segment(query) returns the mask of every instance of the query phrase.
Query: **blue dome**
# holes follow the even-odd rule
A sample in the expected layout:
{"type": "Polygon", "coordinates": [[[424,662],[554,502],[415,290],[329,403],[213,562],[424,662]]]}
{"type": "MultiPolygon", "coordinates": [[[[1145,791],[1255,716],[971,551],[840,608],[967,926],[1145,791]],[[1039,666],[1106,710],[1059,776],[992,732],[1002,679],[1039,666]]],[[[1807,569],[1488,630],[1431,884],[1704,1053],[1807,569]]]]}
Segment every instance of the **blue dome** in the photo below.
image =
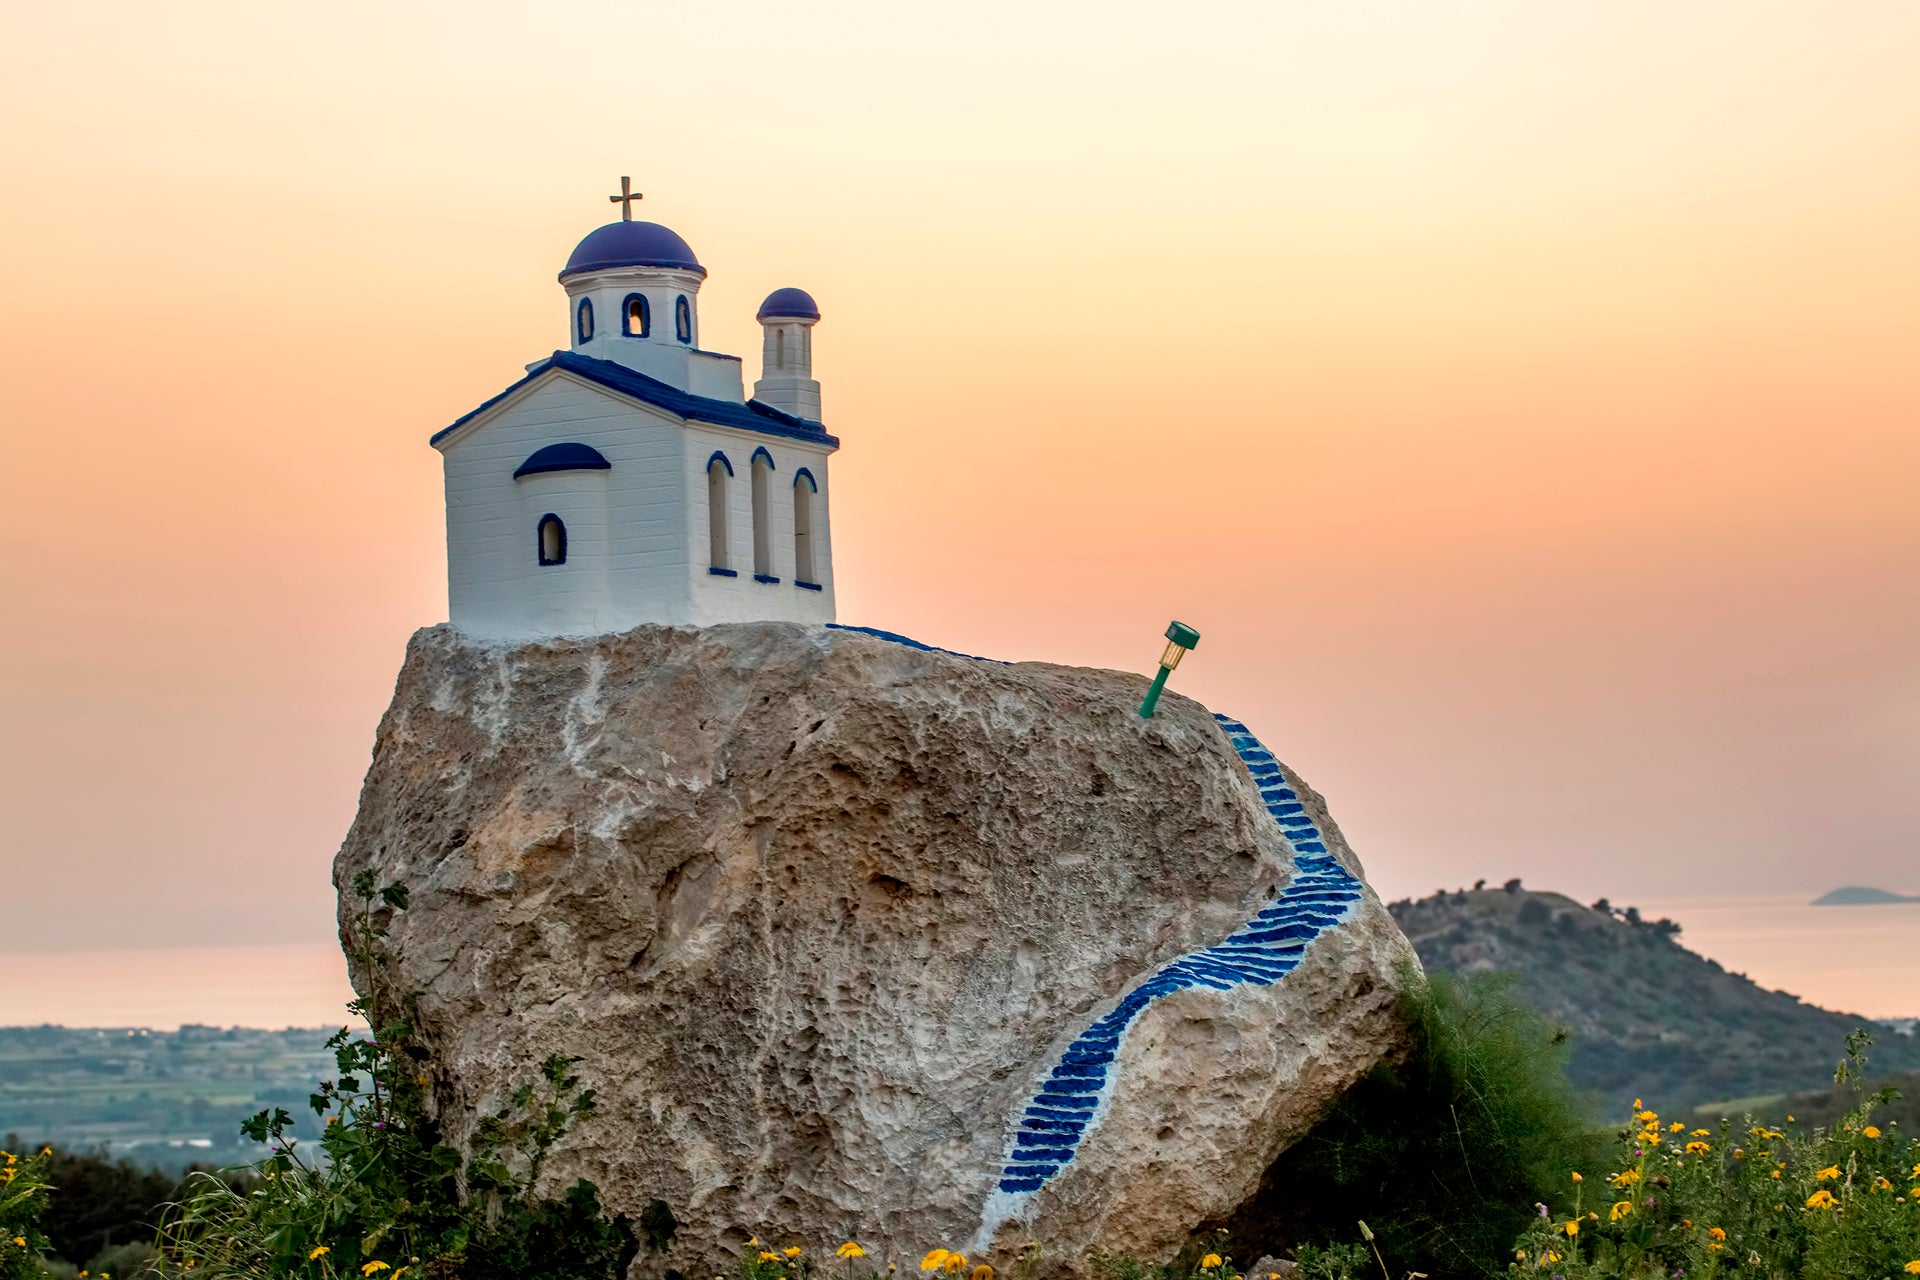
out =
{"type": "Polygon", "coordinates": [[[787,287],[776,290],[767,297],[758,310],[756,319],[762,321],[772,318],[797,318],[817,321],[821,318],[817,305],[808,293],[798,288],[787,287]]]}
{"type": "Polygon", "coordinates": [[[692,270],[703,277],[706,273],[686,241],[670,229],[655,223],[640,221],[621,221],[600,227],[584,238],[574,250],[561,274],[562,279],[577,273],[622,267],[659,267],[692,270]]]}

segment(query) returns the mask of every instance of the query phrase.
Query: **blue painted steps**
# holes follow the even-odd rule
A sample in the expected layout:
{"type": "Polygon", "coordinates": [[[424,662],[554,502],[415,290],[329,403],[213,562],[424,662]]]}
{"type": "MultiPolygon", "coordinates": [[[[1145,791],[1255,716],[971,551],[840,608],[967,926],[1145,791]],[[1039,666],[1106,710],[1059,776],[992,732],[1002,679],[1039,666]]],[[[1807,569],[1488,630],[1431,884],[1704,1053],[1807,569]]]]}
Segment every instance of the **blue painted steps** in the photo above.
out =
{"type": "Polygon", "coordinates": [[[1322,933],[1341,924],[1363,895],[1362,884],[1334,858],[1276,760],[1240,721],[1214,716],[1259,789],[1261,800],[1292,848],[1295,873],[1280,896],[1224,941],[1166,963],[1071,1043],[1028,1104],[1017,1125],[997,1190],[1021,1198],[1035,1192],[1070,1163],[1112,1088],[1111,1067],[1125,1033],[1146,1007],[1163,995],[1193,987],[1224,991],[1238,985],[1272,985],[1284,979],[1300,962],[1306,948],[1322,933]]]}

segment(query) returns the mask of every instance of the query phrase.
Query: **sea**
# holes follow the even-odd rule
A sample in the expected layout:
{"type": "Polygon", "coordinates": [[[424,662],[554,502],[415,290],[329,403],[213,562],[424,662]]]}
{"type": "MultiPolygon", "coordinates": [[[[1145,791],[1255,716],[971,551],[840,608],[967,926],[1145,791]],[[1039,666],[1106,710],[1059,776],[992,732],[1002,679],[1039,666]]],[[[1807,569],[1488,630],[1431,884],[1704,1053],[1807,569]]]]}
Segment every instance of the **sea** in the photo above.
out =
{"type": "MultiPolygon", "coordinates": [[[[336,945],[304,944],[0,954],[0,970],[8,974],[0,1025],[62,1024],[75,1027],[175,1029],[184,1024],[267,1028],[340,1026],[349,1020],[343,1006],[351,996],[344,961],[336,945]]],[[[1877,1019],[1920,1018],[1920,903],[1823,908],[1784,898],[1671,900],[1640,904],[1646,919],[1671,918],[1682,926],[1681,943],[1770,989],[1787,991],[1813,1004],[1877,1019]]]]}

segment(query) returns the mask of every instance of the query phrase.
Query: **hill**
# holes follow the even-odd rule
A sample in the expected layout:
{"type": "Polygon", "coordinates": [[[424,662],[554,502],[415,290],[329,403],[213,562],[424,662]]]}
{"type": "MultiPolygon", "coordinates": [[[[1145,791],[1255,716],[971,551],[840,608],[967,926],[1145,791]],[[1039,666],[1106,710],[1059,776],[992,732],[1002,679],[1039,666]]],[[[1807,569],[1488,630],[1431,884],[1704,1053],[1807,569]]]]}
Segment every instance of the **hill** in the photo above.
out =
{"type": "MultiPolygon", "coordinates": [[[[1504,888],[1467,890],[1390,904],[1390,910],[1430,971],[1516,971],[1525,998],[1574,1033],[1569,1073],[1577,1085],[1601,1093],[1608,1115],[1622,1115],[1636,1095],[1663,1110],[1827,1087],[1848,1031],[1872,1023],[1867,1018],[1815,1007],[1784,991],[1770,991],[1679,945],[1680,927],[1669,920],[1646,921],[1633,908],[1587,907],[1557,893],[1527,891],[1514,881],[1504,888]]],[[[1920,1069],[1920,1039],[1879,1030],[1872,1063],[1879,1073],[1920,1069]]]]}
{"type": "Polygon", "coordinates": [[[1834,906],[1895,904],[1920,902],[1920,896],[1904,895],[1872,887],[1858,886],[1846,886],[1831,891],[1814,900],[1811,905],[1823,905],[1834,906]]]}

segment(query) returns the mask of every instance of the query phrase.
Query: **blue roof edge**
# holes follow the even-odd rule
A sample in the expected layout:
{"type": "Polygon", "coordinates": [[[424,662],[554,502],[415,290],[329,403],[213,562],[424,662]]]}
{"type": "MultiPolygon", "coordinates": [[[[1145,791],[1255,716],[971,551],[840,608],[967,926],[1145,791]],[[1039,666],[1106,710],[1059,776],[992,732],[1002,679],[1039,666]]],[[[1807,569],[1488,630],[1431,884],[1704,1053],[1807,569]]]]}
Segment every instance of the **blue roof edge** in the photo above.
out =
{"type": "Polygon", "coordinates": [[[431,436],[429,443],[436,447],[452,433],[554,368],[575,374],[608,389],[691,420],[837,448],[841,442],[816,421],[792,415],[755,400],[739,403],[694,395],[616,363],[567,351],[556,351],[515,382],[431,436]]]}

